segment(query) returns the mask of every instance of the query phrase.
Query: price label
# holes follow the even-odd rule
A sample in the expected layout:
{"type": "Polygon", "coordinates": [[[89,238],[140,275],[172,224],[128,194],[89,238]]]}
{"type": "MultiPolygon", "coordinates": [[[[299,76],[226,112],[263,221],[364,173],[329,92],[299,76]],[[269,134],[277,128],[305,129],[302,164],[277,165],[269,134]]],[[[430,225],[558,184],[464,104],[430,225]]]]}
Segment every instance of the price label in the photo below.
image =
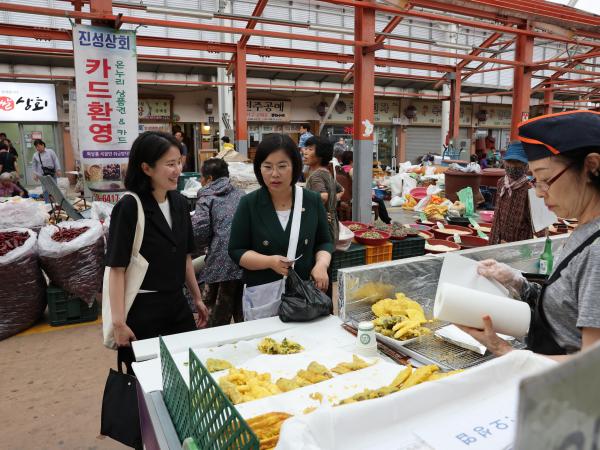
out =
{"type": "Polygon", "coordinates": [[[474,218],[470,218],[468,219],[471,224],[475,229],[479,229],[480,227],[478,223],[476,222],[474,218]]]}
{"type": "Polygon", "coordinates": [[[445,228],[444,224],[442,222],[438,221],[436,223],[439,230],[444,230],[445,228]]]}
{"type": "Polygon", "coordinates": [[[462,243],[460,236],[458,233],[455,233],[454,236],[454,242],[460,244],[462,243]]]}
{"type": "Polygon", "coordinates": [[[422,222],[426,222],[428,221],[427,218],[426,214],[424,212],[420,212],[419,217],[420,217],[420,221],[422,222]]]}

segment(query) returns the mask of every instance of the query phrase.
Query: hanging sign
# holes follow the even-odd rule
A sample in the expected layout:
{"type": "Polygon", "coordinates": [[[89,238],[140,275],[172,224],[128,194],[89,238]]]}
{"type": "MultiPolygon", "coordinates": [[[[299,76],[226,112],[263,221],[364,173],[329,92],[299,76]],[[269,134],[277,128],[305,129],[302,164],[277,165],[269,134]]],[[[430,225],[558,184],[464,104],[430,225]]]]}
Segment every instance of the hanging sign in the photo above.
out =
{"type": "MultiPolygon", "coordinates": [[[[374,122],[378,124],[381,123],[393,123],[399,112],[400,104],[399,100],[393,99],[383,99],[379,98],[374,100],[374,122]]],[[[354,109],[353,100],[349,98],[345,98],[337,102],[336,107],[328,117],[329,122],[337,123],[352,122],[354,115],[354,109]],[[337,108],[342,103],[344,107],[337,108]]]]}
{"type": "Polygon", "coordinates": [[[17,122],[57,122],[57,112],[55,92],[55,86],[51,84],[31,83],[22,83],[0,82],[0,121],[17,122]]]}
{"type": "Polygon", "coordinates": [[[73,31],[77,100],[79,145],[86,181],[97,186],[119,187],[125,175],[130,148],[138,133],[137,61],[135,32],[131,31],[115,30],[110,28],[76,25],[73,31]]]}
{"type": "Polygon", "coordinates": [[[262,122],[289,122],[291,117],[291,100],[259,100],[249,99],[247,102],[247,121],[262,122]]]}
{"type": "Polygon", "coordinates": [[[162,120],[170,122],[172,118],[171,115],[171,99],[138,99],[138,118],[141,120],[153,120],[158,121],[162,120]]]}

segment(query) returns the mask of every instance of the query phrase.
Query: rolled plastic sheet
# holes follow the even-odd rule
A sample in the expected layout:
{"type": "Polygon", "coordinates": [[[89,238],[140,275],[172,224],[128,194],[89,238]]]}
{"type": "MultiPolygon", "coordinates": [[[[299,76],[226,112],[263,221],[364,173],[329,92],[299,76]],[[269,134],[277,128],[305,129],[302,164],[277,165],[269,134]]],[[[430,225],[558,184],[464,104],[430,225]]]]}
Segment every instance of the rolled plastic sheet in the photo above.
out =
{"type": "Polygon", "coordinates": [[[460,325],[483,329],[483,316],[490,315],[496,332],[518,337],[526,335],[530,326],[531,314],[529,305],[524,302],[463,287],[449,283],[444,283],[438,290],[434,306],[434,318],[460,325]]]}

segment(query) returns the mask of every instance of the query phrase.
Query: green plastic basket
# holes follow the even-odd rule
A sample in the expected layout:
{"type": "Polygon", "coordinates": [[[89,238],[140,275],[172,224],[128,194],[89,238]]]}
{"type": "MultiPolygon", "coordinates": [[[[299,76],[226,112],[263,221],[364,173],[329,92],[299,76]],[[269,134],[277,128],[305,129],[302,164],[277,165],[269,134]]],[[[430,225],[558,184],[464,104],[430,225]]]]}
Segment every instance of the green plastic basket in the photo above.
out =
{"type": "Polygon", "coordinates": [[[415,237],[409,237],[403,240],[393,241],[392,259],[395,260],[419,256],[423,256],[425,253],[425,239],[421,237],[417,236],[415,237]]]}
{"type": "Polygon", "coordinates": [[[190,392],[183,378],[162,338],[163,337],[159,337],[160,347],[161,368],[163,383],[163,398],[170,415],[176,431],[181,442],[191,436],[190,427],[190,392]]]}
{"type": "Polygon", "coordinates": [[[344,268],[353,267],[363,265],[366,263],[366,259],[365,246],[352,243],[350,247],[347,251],[337,251],[333,254],[331,263],[332,275],[332,281],[337,281],[338,270],[344,268]]]}
{"type": "Polygon", "coordinates": [[[91,321],[97,320],[98,314],[98,305],[95,300],[90,307],[89,305],[78,297],[68,293],[62,289],[50,284],[46,291],[46,295],[48,304],[49,320],[50,326],[59,326],[69,324],[91,321]]]}
{"type": "Polygon", "coordinates": [[[219,450],[223,449],[240,450],[259,450],[260,446],[258,439],[211,375],[194,353],[191,348],[189,353],[190,369],[191,435],[202,450],[219,450]]]}

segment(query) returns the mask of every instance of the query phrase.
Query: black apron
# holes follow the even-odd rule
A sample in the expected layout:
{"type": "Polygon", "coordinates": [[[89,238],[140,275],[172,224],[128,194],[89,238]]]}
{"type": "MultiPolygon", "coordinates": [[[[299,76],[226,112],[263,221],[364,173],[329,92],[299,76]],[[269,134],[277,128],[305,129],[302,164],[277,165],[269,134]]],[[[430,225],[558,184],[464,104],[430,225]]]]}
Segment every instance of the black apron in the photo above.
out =
{"type": "Polygon", "coordinates": [[[600,230],[598,230],[566,257],[561,262],[548,279],[542,285],[542,289],[540,295],[531,306],[532,314],[532,318],[527,338],[527,348],[533,352],[548,355],[562,355],[566,354],[566,350],[558,344],[554,336],[554,332],[551,327],[544,312],[543,304],[543,300],[546,289],[560,277],[561,273],[568,265],[572,259],[583,251],[588,246],[600,237],[600,230]]]}

